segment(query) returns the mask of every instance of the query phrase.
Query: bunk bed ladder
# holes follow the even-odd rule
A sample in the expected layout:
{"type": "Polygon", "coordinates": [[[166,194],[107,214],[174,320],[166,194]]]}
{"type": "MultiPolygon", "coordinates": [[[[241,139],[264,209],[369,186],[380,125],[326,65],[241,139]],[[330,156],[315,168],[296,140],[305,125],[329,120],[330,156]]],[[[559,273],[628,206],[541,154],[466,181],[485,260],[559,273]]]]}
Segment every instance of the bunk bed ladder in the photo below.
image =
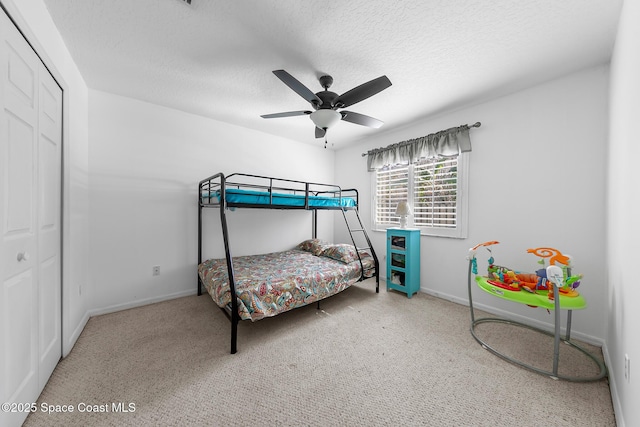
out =
{"type": "Polygon", "coordinates": [[[364,227],[358,212],[358,209],[348,209],[344,207],[341,210],[353,244],[356,249],[364,275],[364,270],[359,252],[361,250],[368,250],[371,254],[374,260],[375,266],[376,289],[376,293],[379,293],[379,262],[368,235],[364,227]],[[359,247],[356,243],[353,232],[361,232],[366,242],[366,246],[359,247]],[[352,228],[346,214],[349,211],[354,211],[357,221],[357,228],[352,228]]]}

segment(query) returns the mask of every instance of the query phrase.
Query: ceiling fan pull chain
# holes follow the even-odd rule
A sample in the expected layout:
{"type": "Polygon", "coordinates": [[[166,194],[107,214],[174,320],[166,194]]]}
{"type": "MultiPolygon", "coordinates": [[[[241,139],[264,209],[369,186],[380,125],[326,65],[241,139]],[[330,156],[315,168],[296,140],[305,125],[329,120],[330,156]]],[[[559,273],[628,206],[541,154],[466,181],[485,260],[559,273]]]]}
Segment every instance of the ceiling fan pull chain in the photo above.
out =
{"type": "Polygon", "coordinates": [[[325,132],[325,142],[324,147],[326,150],[327,146],[327,137],[325,132]]]}

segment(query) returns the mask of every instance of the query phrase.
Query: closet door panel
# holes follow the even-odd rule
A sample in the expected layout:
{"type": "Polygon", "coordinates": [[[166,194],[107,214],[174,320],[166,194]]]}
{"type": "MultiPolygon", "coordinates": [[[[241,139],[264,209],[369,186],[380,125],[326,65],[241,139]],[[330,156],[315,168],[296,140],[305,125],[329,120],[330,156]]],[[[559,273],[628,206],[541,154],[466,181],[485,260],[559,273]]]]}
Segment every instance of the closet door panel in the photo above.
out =
{"type": "Polygon", "coordinates": [[[39,271],[38,293],[39,299],[39,361],[40,365],[39,382],[41,389],[45,385],[61,356],[61,273],[60,269],[61,239],[60,221],[61,215],[61,152],[62,130],[62,91],[47,71],[41,66],[40,76],[38,128],[39,132],[38,159],[38,249],[39,271]]]}
{"type": "Polygon", "coordinates": [[[35,139],[35,130],[33,125],[14,115],[9,106],[5,106],[4,128],[3,137],[6,137],[2,158],[4,189],[4,220],[3,229],[5,238],[11,240],[26,238],[34,234],[34,212],[35,208],[34,189],[36,168],[32,160],[36,152],[35,139]]]}
{"type": "Polygon", "coordinates": [[[34,320],[34,306],[32,302],[35,298],[35,284],[31,268],[8,278],[3,283],[2,325],[4,330],[2,336],[3,342],[2,357],[3,366],[2,375],[2,402],[19,402],[23,399],[31,397],[34,393],[38,393],[37,385],[37,365],[34,357],[37,346],[35,331],[37,326],[34,320]]]}

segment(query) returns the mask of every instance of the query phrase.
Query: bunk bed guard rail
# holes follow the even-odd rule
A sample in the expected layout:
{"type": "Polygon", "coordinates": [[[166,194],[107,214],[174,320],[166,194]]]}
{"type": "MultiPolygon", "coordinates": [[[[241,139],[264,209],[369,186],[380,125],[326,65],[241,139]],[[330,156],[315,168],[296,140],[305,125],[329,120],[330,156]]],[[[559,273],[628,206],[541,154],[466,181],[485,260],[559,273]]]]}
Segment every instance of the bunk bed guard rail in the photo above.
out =
{"type": "Polygon", "coordinates": [[[247,174],[235,173],[225,177],[221,172],[201,181],[199,185],[200,207],[215,207],[226,204],[226,207],[247,207],[273,209],[340,209],[344,208],[351,209],[358,208],[358,193],[356,189],[343,190],[337,185],[307,182],[247,174]]]}

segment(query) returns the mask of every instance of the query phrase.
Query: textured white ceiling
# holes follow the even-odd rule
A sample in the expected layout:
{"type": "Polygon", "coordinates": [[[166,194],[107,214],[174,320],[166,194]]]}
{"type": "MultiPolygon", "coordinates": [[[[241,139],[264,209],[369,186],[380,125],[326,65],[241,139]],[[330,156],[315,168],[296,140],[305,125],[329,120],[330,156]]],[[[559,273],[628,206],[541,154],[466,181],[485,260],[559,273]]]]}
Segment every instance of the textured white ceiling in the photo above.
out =
{"type": "Polygon", "coordinates": [[[335,79],[331,90],[339,94],[382,75],[387,75],[393,86],[348,109],[385,121],[384,127],[375,130],[342,121],[328,132],[329,146],[337,149],[376,133],[387,131],[445,110],[509,93],[580,69],[609,62],[622,0],[352,0],[348,1],[256,0],[192,0],[191,6],[181,0],[44,0],[89,88],[132,97],[303,142],[321,145],[325,142],[314,138],[314,126],[307,116],[263,120],[260,114],[309,109],[309,104],[280,81],[271,71],[283,68],[314,92],[322,90],[317,78],[328,73],[335,79]]]}

